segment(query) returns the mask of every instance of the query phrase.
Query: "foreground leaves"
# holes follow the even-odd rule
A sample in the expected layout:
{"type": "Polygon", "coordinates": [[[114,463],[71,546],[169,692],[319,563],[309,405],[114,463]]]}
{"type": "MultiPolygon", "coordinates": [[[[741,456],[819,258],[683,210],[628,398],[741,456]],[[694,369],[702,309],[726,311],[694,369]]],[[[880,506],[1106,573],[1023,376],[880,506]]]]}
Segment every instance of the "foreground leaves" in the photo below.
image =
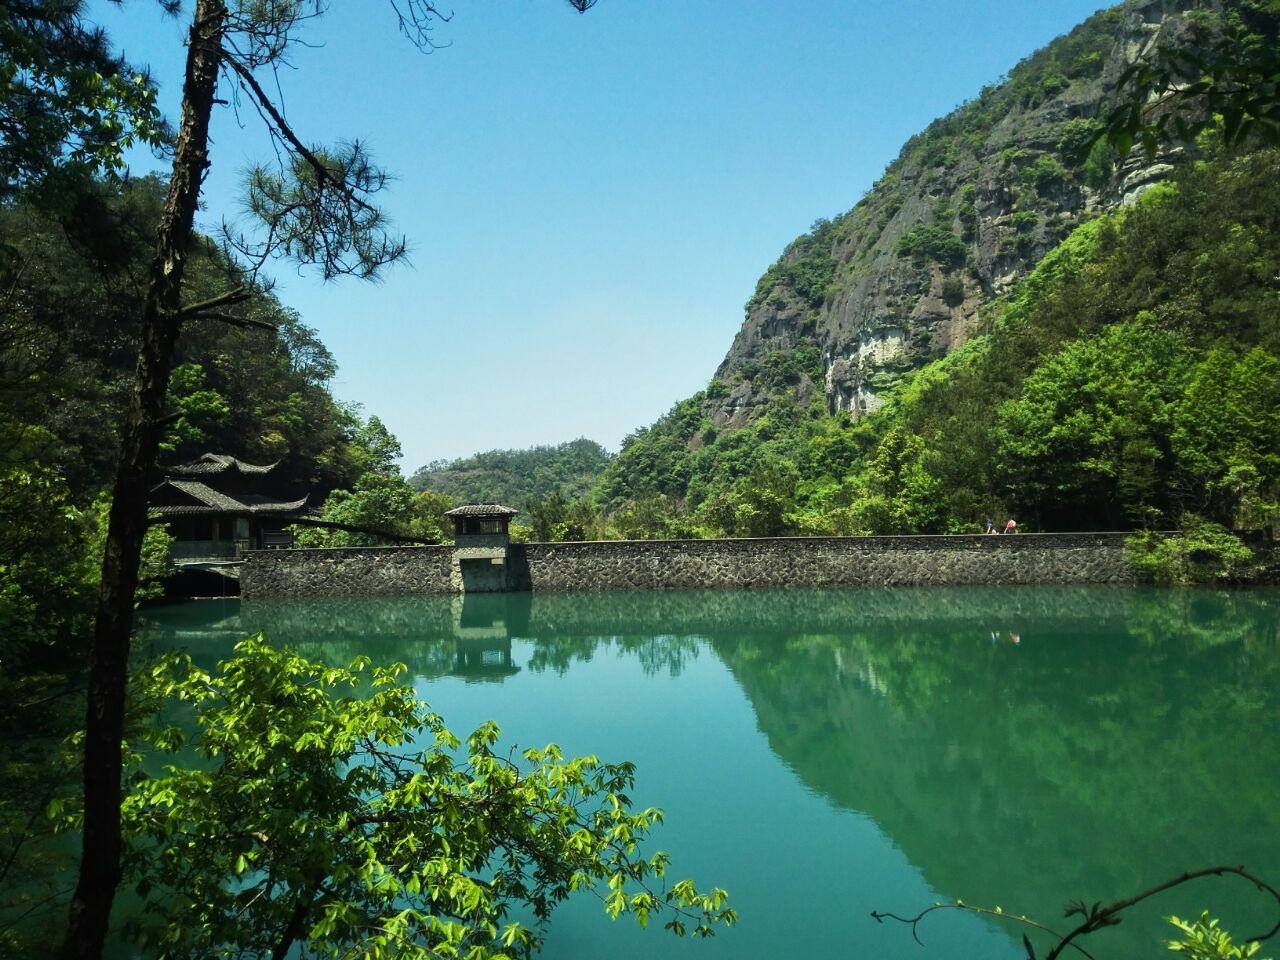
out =
{"type": "Polygon", "coordinates": [[[145,904],[130,931],[149,956],[281,956],[300,947],[304,956],[501,958],[532,956],[554,907],[575,890],[600,895],[610,916],[633,915],[642,926],[659,915],[673,932],[706,936],[737,919],[719,888],[703,895],[689,880],[662,886],[666,854],[641,855],[641,843],[662,814],[654,807],[634,812],[627,794],[634,780],[632,764],[603,764],[593,757],[565,759],[554,745],[510,757],[495,753],[500,730],[487,722],[462,742],[397,678],[404,668],[376,669],[363,657],[344,670],[314,663],[255,636],[239,644],[236,655],[211,675],[179,657],[150,670],[142,694],[195,711],[199,733],[187,747],[177,726],[157,729],[152,740],[162,751],[199,754],[200,765],[172,765],[160,776],[138,773],[123,815],[130,842],[126,868],[145,904]]]}

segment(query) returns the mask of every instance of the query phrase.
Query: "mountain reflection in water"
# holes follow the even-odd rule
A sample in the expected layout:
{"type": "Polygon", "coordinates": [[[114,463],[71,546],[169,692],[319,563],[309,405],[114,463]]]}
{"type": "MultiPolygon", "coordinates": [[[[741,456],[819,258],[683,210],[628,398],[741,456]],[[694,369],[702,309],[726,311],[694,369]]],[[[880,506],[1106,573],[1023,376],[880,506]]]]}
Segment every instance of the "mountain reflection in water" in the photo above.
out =
{"type": "MultiPolygon", "coordinates": [[[[161,609],[144,618],[144,646],[186,646],[207,666],[228,654],[236,639],[259,630],[316,658],[342,663],[364,654],[379,662],[402,662],[423,681],[454,676],[468,683],[532,684],[534,677],[563,678],[559,696],[574,696],[575,669],[605,655],[636,664],[641,678],[677,678],[701,657],[720,662],[749,702],[757,730],[741,729],[734,736],[759,738],[811,793],[874,821],[939,897],[996,906],[1062,925],[1061,909],[1069,899],[1106,900],[1130,894],[1184,870],[1215,864],[1243,864],[1280,884],[1280,593],[1080,587],[970,588],[478,596],[444,598],[218,603],[161,609]]],[[[1210,880],[1158,901],[1147,916],[1215,909],[1238,936],[1269,928],[1274,919],[1243,884],[1210,880]]],[[[1101,955],[1156,954],[1159,925],[1136,920],[1094,938],[1101,955]]],[[[921,952],[902,927],[903,955],[941,956],[942,942],[928,940],[928,923],[921,931],[931,949],[921,952]]],[[[879,908],[912,913],[925,903],[856,903],[856,914],[879,908]]],[[[734,876],[714,879],[734,891],[734,876]]],[[[833,917],[832,935],[849,920],[833,917]]],[[[740,939],[726,955],[744,955],[740,939]]]]}

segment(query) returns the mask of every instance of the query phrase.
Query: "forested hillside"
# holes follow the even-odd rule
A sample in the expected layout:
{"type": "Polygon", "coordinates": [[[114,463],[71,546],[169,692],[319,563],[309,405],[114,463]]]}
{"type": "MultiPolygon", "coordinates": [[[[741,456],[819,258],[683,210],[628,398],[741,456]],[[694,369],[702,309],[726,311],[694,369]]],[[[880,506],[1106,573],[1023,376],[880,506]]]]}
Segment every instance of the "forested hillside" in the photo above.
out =
{"type": "Polygon", "coordinates": [[[569,500],[583,497],[591,490],[609,462],[611,456],[599,443],[583,438],[561,444],[538,446],[523,450],[494,450],[459,459],[435,461],[420,468],[410,478],[410,483],[419,490],[428,490],[447,495],[461,502],[499,502],[522,509],[532,500],[542,500],[557,494],[569,500]]]}
{"type": "Polygon", "coordinates": [[[1250,44],[1274,43],[1279,16],[1264,4],[1212,5],[1183,17],[1187,4],[1137,2],[1100,15],[1018,66],[1003,85],[995,85],[909,143],[881,181],[853,210],[794,242],[761,281],[735,344],[706,390],[678,404],[657,423],[630,436],[596,490],[597,505],[631,535],[666,536],[894,533],[977,530],[983,518],[1013,515],[1028,529],[1110,529],[1176,525],[1193,515],[1241,530],[1275,530],[1280,492],[1280,339],[1280,199],[1278,154],[1255,139],[1223,147],[1220,123],[1191,142],[1163,141],[1154,163],[1136,152],[1117,170],[1101,130],[1119,68],[1159,39],[1231,28],[1249,30],[1250,44]]]}
{"type": "MultiPolygon", "coordinates": [[[[60,672],[81,662],[104,536],[105,493],[112,479],[135,353],[140,299],[164,187],[157,179],[146,178],[117,182],[85,180],[61,184],[61,192],[12,190],[0,208],[0,483],[0,635],[1,686],[26,670],[60,672]]],[[[265,291],[244,309],[239,325],[213,319],[188,322],[180,343],[161,443],[162,464],[186,461],[206,452],[228,453],[254,463],[281,462],[272,477],[286,495],[312,494],[316,502],[333,489],[351,486],[369,471],[371,432],[356,412],[337,405],[327,387],[337,368],[330,353],[298,315],[265,291]]],[[[213,244],[202,240],[189,268],[191,301],[220,289],[235,268],[213,244]]],[[[151,573],[159,573],[164,557],[163,540],[157,528],[151,573]]]]}
{"type": "Polygon", "coordinates": [[[748,302],[743,325],[715,374],[724,392],[708,397],[707,412],[717,429],[742,427],[763,413],[773,396],[793,385],[802,403],[820,396],[829,412],[872,413],[904,375],[961,344],[978,329],[982,307],[1004,294],[1079,223],[1134,198],[1188,155],[1188,146],[1166,144],[1151,161],[1136,152],[1117,168],[1115,153],[1099,137],[1116,96],[1117,80],[1137,55],[1187,34],[1189,22],[1175,11],[1193,6],[1193,1],[1139,0],[1099,13],[1014,67],[1005,81],[994,83],[908,141],[880,178],[850,211],[816,222],[809,233],[796,239],[764,274],[748,302]]]}
{"type": "Polygon", "coordinates": [[[1280,152],[1268,149],[1191,164],[1137,204],[1082,225],[987,315],[989,329],[947,356],[907,376],[872,416],[828,415],[816,399],[805,409],[785,391],[750,426],[716,435],[703,405],[716,388],[690,399],[628,443],[600,487],[604,499],[624,503],[637,487],[667,504],[684,531],[734,534],[939,532],[976,529],[985,516],[1016,515],[1033,529],[1094,529],[1176,524],[1187,511],[1247,530],[1274,526],[1280,474],[1280,238],[1280,152]]]}
{"type": "MultiPolygon", "coordinates": [[[[134,354],[142,268],[150,252],[165,185],[152,177],[119,185],[95,184],[67,200],[68,210],[55,212],[25,200],[0,206],[0,282],[5,293],[3,410],[11,428],[49,432],[41,451],[47,466],[65,477],[75,498],[89,495],[106,484],[112,469],[118,429],[134,354]]],[[[359,471],[348,456],[347,440],[357,418],[337,405],[326,387],[336,371],[335,361],[311,328],[270,294],[263,294],[244,314],[252,324],[236,325],[211,319],[186,326],[170,396],[170,417],[162,442],[162,461],[178,463],[208,450],[227,452],[253,462],[283,461],[279,472],[288,483],[327,490],[351,480],[359,471]]],[[[219,250],[206,240],[192,263],[192,301],[208,294],[234,270],[219,250]]]]}

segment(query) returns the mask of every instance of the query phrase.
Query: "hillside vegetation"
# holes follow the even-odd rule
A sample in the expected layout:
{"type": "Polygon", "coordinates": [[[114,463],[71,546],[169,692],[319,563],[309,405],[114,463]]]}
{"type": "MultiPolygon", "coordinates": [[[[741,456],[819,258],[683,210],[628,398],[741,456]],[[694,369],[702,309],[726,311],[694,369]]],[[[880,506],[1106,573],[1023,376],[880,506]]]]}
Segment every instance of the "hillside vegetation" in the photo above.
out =
{"type": "Polygon", "coordinates": [[[1099,14],[1018,65],[1009,76],[908,142],[882,178],[854,208],[793,242],[759,282],[739,335],[708,387],[628,438],[593,493],[598,528],[611,535],[673,537],[978,531],[986,518],[1016,517],[1024,530],[1134,529],[1179,526],[1276,534],[1280,496],[1280,199],[1278,153],[1254,139],[1224,147],[1221,122],[1190,142],[1162,141],[1153,155],[1118,160],[1101,136],[1119,75],[1135,56],[1165,42],[1198,43],[1227,29],[1263,48],[1275,39],[1280,15],[1271,5],[1249,2],[1160,4],[1139,0],[1099,14]]]}
{"type": "Polygon", "coordinates": [[[557,494],[569,500],[581,498],[590,491],[610,461],[611,456],[599,443],[583,438],[556,445],[537,446],[522,450],[494,450],[459,459],[434,461],[416,471],[410,478],[410,483],[419,490],[429,490],[446,495],[460,502],[499,502],[521,509],[534,500],[542,500],[557,494]]]}
{"type": "Polygon", "coordinates": [[[780,387],[760,417],[743,429],[718,433],[705,411],[706,400],[726,388],[718,382],[630,438],[598,488],[601,504],[625,513],[639,500],[660,502],[648,511],[667,518],[656,534],[776,535],[794,533],[891,533],[977,530],[984,517],[1014,515],[1033,529],[1089,529],[1171,525],[1190,512],[1239,529],[1275,528],[1280,484],[1280,152],[1265,150],[1189,164],[1134,206],[1096,218],[1075,231],[984,316],[985,330],[958,350],[903,377],[880,410],[863,418],[827,414],[820,399],[796,402],[801,363],[772,373],[780,387]]]}
{"type": "MultiPolygon", "coordinates": [[[[1220,527],[1275,537],[1280,511],[1280,153],[1255,139],[1224,146],[1221,121],[1190,142],[1161,141],[1153,154],[1119,159],[1101,136],[1124,68],[1162,43],[1195,44],[1227,32],[1263,49],[1276,38],[1280,10],[1252,0],[1207,3],[1134,1],[1095,16],[1016,66],[1007,77],[912,139],[859,204],[794,241],[759,281],[737,338],[708,387],[628,437],[588,495],[536,495],[524,505],[540,539],[978,532],[986,518],[1016,517],[1022,530],[1193,528],[1192,550],[1221,551],[1220,527]]],[[[466,498],[489,499],[499,479],[465,493],[466,498]]],[[[1230,563],[1213,575],[1248,574],[1230,563]]]]}

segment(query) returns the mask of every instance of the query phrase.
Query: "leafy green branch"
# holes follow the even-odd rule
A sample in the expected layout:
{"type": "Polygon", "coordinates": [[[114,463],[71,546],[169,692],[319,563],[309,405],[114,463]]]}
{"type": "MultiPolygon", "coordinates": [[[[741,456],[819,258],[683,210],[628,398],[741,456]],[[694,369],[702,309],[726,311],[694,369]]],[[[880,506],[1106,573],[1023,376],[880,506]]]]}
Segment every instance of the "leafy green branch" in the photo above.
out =
{"type": "Polygon", "coordinates": [[[1225,16],[1191,19],[1192,31],[1187,38],[1159,45],[1150,57],[1136,61],[1121,74],[1116,85],[1123,98],[1106,119],[1106,139],[1125,157],[1135,143],[1141,143],[1149,160],[1155,158],[1160,142],[1175,137],[1186,142],[1221,119],[1223,142],[1230,147],[1255,134],[1270,145],[1280,145],[1280,55],[1277,51],[1277,28],[1280,23],[1280,8],[1271,0],[1228,0],[1225,16]]]}
{"type": "Polygon", "coordinates": [[[243,642],[215,674],[178,657],[151,668],[140,683],[140,698],[195,711],[199,731],[190,745],[177,727],[157,727],[150,738],[162,753],[193,748],[205,760],[199,767],[170,765],[161,777],[136,772],[124,811],[128,849],[126,869],[145,905],[130,932],[148,953],[196,957],[217,953],[279,958],[303,943],[308,956],[504,958],[532,956],[556,906],[575,892],[595,893],[612,919],[628,913],[643,926],[659,915],[676,935],[712,936],[716,927],[737,920],[722,889],[702,892],[688,879],[667,884],[667,854],[640,850],[663,812],[632,807],[633,764],[604,764],[593,757],[565,758],[555,744],[502,757],[495,750],[501,731],[490,721],[462,741],[399,678],[404,665],[381,670],[360,657],[348,668],[332,668],[273,647],[260,634],[243,642]]]}

